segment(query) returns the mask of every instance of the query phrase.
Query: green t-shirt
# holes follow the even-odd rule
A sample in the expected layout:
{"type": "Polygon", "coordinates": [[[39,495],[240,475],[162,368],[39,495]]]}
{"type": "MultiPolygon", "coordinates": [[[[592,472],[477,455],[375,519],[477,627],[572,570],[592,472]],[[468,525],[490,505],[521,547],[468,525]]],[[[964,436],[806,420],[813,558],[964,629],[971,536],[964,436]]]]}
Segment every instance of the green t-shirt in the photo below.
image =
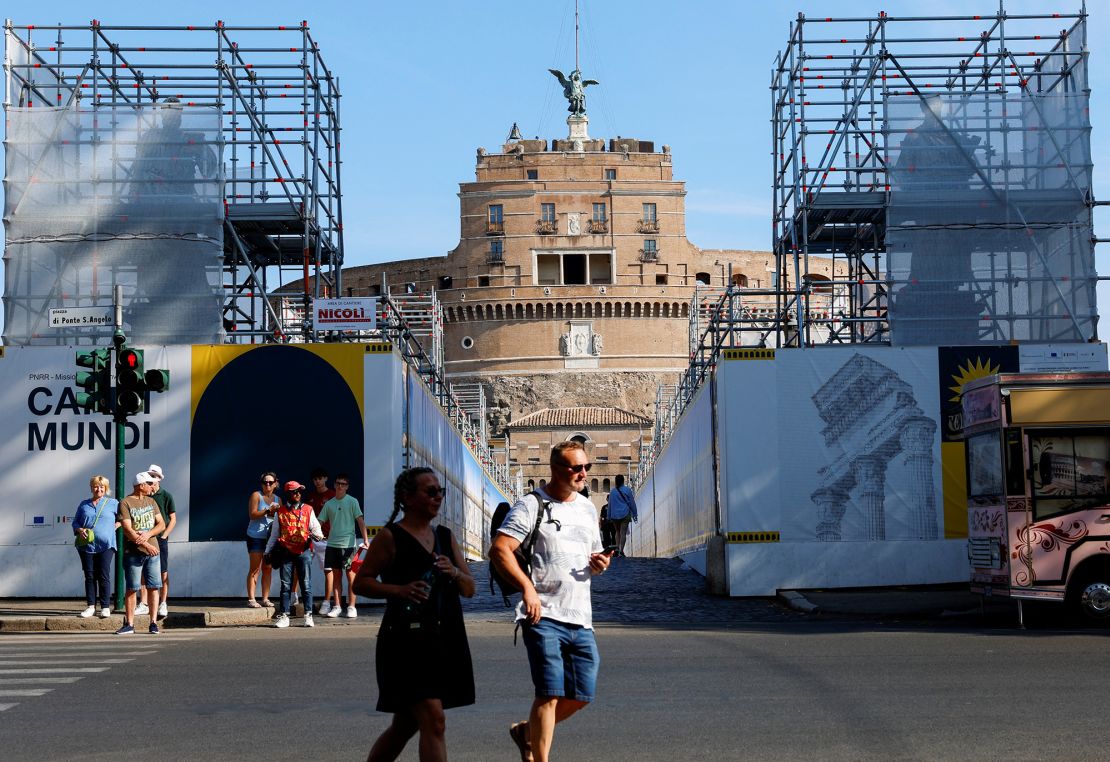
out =
{"type": "Polygon", "coordinates": [[[357,500],[348,494],[342,498],[332,498],[325,503],[318,518],[321,524],[325,522],[330,522],[330,529],[327,540],[328,547],[347,548],[354,547],[358,542],[356,538],[356,518],[362,517],[362,510],[357,500]]]}

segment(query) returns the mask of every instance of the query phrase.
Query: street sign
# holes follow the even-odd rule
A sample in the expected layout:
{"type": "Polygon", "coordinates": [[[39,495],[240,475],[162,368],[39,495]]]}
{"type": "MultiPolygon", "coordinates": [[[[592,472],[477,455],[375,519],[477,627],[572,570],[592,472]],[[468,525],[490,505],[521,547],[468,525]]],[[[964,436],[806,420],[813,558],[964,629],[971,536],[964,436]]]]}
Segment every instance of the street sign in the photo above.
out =
{"type": "Polygon", "coordinates": [[[355,298],[319,299],[313,300],[313,326],[315,331],[340,330],[376,330],[377,298],[355,298]]]}
{"type": "Polygon", "coordinates": [[[49,309],[50,327],[54,328],[83,327],[111,327],[114,323],[114,309],[111,305],[102,307],[87,307],[55,308],[49,309]]]}

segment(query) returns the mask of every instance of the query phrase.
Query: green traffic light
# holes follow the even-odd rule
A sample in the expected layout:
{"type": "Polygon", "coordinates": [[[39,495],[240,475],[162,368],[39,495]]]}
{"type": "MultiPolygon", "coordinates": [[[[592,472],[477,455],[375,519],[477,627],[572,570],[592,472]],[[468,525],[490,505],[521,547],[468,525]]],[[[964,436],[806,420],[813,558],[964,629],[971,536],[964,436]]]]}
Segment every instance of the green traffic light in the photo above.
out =
{"type": "Polygon", "coordinates": [[[158,393],[166,391],[169,385],[169,371],[161,369],[151,369],[145,371],[144,378],[146,387],[148,391],[158,393]]]}
{"type": "Polygon", "coordinates": [[[111,388],[110,349],[77,350],[75,361],[78,367],[91,369],[88,371],[79,371],[76,375],[75,385],[82,391],[75,395],[77,404],[84,409],[101,413],[110,413],[110,405],[109,401],[111,388]]]}

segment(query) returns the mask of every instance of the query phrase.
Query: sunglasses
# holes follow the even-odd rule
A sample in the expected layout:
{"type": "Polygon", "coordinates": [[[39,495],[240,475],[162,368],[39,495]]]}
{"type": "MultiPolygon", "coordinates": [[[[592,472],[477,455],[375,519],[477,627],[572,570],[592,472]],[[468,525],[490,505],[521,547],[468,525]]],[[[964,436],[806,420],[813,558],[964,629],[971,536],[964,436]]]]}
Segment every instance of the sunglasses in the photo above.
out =
{"type": "Polygon", "coordinates": [[[444,497],[446,493],[447,489],[444,487],[428,487],[423,490],[424,494],[431,498],[440,497],[444,497]]]}
{"type": "Polygon", "coordinates": [[[592,467],[592,463],[581,464],[577,465],[572,465],[565,463],[560,463],[560,465],[571,470],[573,473],[584,472],[589,472],[592,467]]]}
{"type": "Polygon", "coordinates": [[[338,481],[334,483],[336,484],[334,485],[338,487],[341,486],[345,487],[349,485],[349,483],[345,481],[338,481]]]}
{"type": "Polygon", "coordinates": [[[275,480],[263,480],[261,483],[268,486],[273,485],[277,483],[275,480]]]}

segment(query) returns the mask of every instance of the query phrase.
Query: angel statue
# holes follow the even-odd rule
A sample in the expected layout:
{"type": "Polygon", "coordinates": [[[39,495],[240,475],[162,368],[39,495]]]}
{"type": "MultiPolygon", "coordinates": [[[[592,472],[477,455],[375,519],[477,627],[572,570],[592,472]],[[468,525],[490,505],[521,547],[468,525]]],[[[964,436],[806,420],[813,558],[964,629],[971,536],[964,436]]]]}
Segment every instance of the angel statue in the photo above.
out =
{"type": "Polygon", "coordinates": [[[568,110],[572,115],[579,116],[585,115],[585,99],[584,90],[587,86],[600,84],[595,79],[583,80],[580,71],[576,69],[570,73],[569,80],[560,70],[548,69],[558,79],[563,88],[564,96],[569,102],[568,110]]]}

